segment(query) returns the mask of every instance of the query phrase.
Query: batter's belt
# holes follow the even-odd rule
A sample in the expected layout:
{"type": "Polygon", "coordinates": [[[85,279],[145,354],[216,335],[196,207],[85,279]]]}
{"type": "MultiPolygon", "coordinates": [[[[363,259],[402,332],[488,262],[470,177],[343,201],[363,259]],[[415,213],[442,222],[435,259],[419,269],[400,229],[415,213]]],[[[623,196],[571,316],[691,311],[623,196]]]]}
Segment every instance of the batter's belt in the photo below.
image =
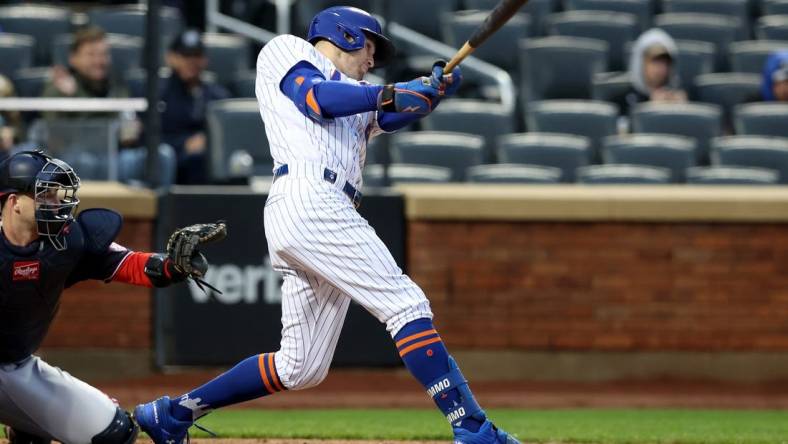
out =
{"type": "MultiPolygon", "coordinates": [[[[334,185],[340,189],[349,197],[355,208],[359,208],[363,196],[362,193],[346,180],[342,181],[338,181],[339,177],[338,173],[328,168],[322,167],[322,179],[334,185]]],[[[291,174],[291,170],[288,164],[284,164],[274,170],[274,182],[280,177],[291,174]]],[[[310,167],[314,167],[313,165],[309,165],[310,167]]]]}

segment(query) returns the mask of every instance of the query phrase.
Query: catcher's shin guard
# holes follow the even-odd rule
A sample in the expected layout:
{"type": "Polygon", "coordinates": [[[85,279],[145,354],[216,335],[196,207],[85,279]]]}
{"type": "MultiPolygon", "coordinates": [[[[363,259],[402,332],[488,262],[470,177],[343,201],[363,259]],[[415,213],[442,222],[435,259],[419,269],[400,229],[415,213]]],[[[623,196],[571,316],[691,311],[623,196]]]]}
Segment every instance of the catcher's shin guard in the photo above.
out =
{"type": "Polygon", "coordinates": [[[50,444],[51,440],[50,439],[37,436],[22,431],[16,430],[6,426],[5,431],[6,437],[8,438],[9,444],[50,444]]]}
{"type": "Polygon", "coordinates": [[[94,436],[91,441],[91,444],[133,444],[137,437],[139,430],[137,426],[132,419],[130,414],[118,407],[115,416],[105,430],[94,436]]]}

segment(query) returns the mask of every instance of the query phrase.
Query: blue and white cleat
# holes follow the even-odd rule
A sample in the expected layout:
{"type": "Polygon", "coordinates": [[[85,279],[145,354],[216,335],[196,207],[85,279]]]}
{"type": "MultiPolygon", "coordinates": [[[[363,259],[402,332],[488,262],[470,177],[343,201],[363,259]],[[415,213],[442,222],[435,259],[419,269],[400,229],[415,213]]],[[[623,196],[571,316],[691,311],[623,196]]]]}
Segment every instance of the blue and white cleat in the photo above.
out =
{"type": "Polygon", "coordinates": [[[145,404],[140,404],[134,409],[133,416],[142,431],[146,432],[155,444],[182,444],[188,437],[188,429],[193,423],[189,421],[179,421],[170,414],[170,400],[168,396],[164,396],[156,400],[145,404]]]}
{"type": "Polygon", "coordinates": [[[454,437],[454,444],[522,444],[516,438],[502,430],[494,426],[492,422],[487,419],[482,425],[476,433],[474,433],[466,429],[458,427],[453,427],[454,437]]]}

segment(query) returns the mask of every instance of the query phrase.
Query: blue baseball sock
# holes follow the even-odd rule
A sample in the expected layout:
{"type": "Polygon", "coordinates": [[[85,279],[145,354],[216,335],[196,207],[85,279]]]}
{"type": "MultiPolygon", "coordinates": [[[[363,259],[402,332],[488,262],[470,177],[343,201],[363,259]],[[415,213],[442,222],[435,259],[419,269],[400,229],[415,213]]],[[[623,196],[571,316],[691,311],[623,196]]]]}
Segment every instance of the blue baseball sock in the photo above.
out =
{"type": "Polygon", "coordinates": [[[275,368],[273,352],[252,356],[240,362],[236,366],[203,385],[177,398],[172,398],[170,406],[171,414],[177,419],[183,421],[192,421],[214,409],[242,402],[275,393],[286,389],[281,382],[275,368]]]}
{"type": "MultiPolygon", "coordinates": [[[[428,390],[430,383],[449,372],[449,355],[447,350],[430,319],[424,318],[410,322],[400,329],[394,338],[400,355],[411,374],[428,390]]],[[[455,407],[455,402],[461,402],[461,397],[457,389],[447,392],[435,401],[439,409],[446,414],[455,407]]],[[[476,433],[484,420],[479,421],[475,418],[466,418],[459,426],[476,433]]]]}

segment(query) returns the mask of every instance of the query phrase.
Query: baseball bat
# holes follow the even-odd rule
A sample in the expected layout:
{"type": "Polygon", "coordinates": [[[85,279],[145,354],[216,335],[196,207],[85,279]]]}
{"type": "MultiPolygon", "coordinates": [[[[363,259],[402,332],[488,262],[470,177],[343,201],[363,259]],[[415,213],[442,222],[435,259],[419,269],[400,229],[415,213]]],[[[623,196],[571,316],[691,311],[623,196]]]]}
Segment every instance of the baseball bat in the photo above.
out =
{"type": "Polygon", "coordinates": [[[451,59],[444,69],[444,73],[449,73],[468,56],[494,33],[514,15],[528,0],[502,0],[491,12],[463,46],[451,59]]]}

